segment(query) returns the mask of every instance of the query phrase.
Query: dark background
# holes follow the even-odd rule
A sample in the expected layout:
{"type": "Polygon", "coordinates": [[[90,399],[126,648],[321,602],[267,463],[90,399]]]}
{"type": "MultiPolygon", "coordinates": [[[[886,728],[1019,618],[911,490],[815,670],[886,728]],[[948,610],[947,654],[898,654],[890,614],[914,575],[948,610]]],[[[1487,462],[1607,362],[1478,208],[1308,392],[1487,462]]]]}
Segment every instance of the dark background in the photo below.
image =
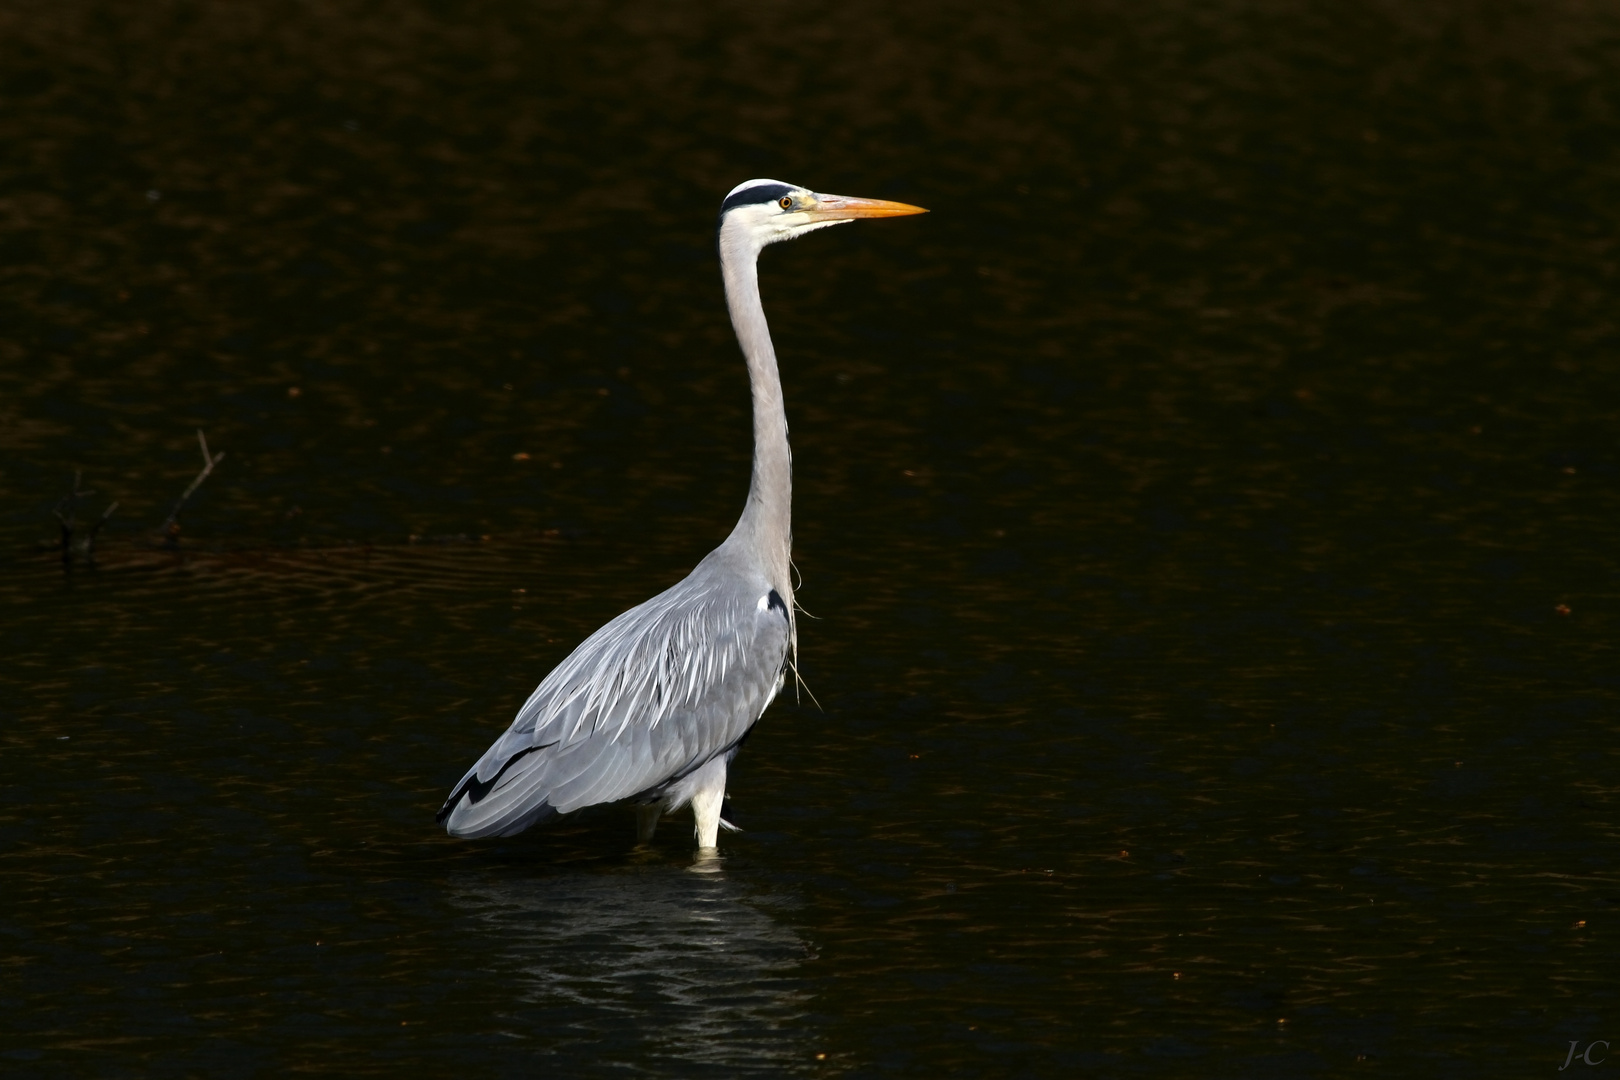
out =
{"type": "Polygon", "coordinates": [[[1620,10],[1599,2],[618,4],[15,1],[0,14],[0,1062],[24,1075],[669,1075],[1516,1076],[1556,1073],[1573,1040],[1620,1039],[1616,671],[1620,10]],[[674,581],[730,529],[748,481],[748,390],[724,310],[711,236],[720,196],[754,175],[929,206],[930,216],[844,228],[766,252],[761,269],[794,431],[804,674],[818,701],[774,705],[732,771],[738,818],[721,875],[693,875],[684,821],[634,850],[628,812],[607,809],[495,844],[448,841],[431,814],[543,674],[599,623],[674,581]],[[83,470],[82,521],[119,500],[91,566],[64,571],[50,513],[83,470]],[[201,463],[196,430],[227,456],[182,511],[177,543],[152,536],[201,463]]]}

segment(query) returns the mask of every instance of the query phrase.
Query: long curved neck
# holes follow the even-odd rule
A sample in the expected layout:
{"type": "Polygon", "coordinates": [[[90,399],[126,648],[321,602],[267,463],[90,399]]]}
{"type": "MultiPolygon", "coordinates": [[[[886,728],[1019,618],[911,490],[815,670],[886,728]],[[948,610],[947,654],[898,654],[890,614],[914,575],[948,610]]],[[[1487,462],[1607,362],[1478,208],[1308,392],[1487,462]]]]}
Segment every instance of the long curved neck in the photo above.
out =
{"type": "Polygon", "coordinates": [[[757,272],[758,249],[740,232],[722,229],[719,244],[725,290],[731,319],[748,367],[753,403],[754,449],[752,476],[747,504],[731,537],[762,559],[773,585],[791,606],[792,595],[789,568],[791,552],[791,460],[780,375],[759,292],[757,272]]]}

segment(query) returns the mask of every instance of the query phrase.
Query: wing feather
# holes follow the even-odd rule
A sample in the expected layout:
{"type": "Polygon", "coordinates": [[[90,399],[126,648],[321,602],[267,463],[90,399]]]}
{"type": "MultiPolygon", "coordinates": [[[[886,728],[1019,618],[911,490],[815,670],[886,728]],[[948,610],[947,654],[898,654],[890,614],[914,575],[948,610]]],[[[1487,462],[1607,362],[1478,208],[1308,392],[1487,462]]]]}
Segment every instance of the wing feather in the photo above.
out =
{"type": "Polygon", "coordinates": [[[717,573],[707,560],[689,578],[602,626],[547,675],[519,711],[510,727],[463,777],[438,815],[457,836],[509,835],[548,815],[654,792],[736,744],[773,697],[789,648],[790,628],[785,617],[758,601],[771,586],[763,580],[717,573]]]}

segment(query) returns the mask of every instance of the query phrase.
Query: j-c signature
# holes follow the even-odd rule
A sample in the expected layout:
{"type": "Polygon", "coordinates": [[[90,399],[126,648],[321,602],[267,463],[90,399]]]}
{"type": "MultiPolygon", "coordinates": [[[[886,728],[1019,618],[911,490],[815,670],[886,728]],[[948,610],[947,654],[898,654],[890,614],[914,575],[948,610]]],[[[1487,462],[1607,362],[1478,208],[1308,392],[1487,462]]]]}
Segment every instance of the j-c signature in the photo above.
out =
{"type": "Polygon", "coordinates": [[[1601,1064],[1606,1059],[1610,1043],[1606,1040],[1594,1040],[1587,1045],[1583,1053],[1577,1054],[1580,1040],[1571,1040],[1565,1063],[1557,1070],[1562,1072],[1578,1059],[1589,1066],[1601,1064]],[[1593,1055],[1595,1050],[1600,1055],[1594,1060],[1593,1055]],[[1597,1047],[1603,1047],[1602,1051],[1597,1051],[1597,1047]]]}

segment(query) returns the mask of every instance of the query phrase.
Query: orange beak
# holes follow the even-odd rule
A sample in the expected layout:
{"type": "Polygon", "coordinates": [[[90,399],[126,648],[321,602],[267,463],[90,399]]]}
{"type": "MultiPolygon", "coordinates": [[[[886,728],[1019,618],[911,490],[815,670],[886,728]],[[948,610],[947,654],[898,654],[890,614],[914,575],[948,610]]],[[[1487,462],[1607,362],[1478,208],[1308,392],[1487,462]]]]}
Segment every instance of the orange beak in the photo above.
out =
{"type": "Polygon", "coordinates": [[[837,221],[861,218],[875,218],[912,215],[930,212],[924,208],[898,202],[816,193],[817,206],[802,212],[810,219],[822,221],[837,221]]]}

